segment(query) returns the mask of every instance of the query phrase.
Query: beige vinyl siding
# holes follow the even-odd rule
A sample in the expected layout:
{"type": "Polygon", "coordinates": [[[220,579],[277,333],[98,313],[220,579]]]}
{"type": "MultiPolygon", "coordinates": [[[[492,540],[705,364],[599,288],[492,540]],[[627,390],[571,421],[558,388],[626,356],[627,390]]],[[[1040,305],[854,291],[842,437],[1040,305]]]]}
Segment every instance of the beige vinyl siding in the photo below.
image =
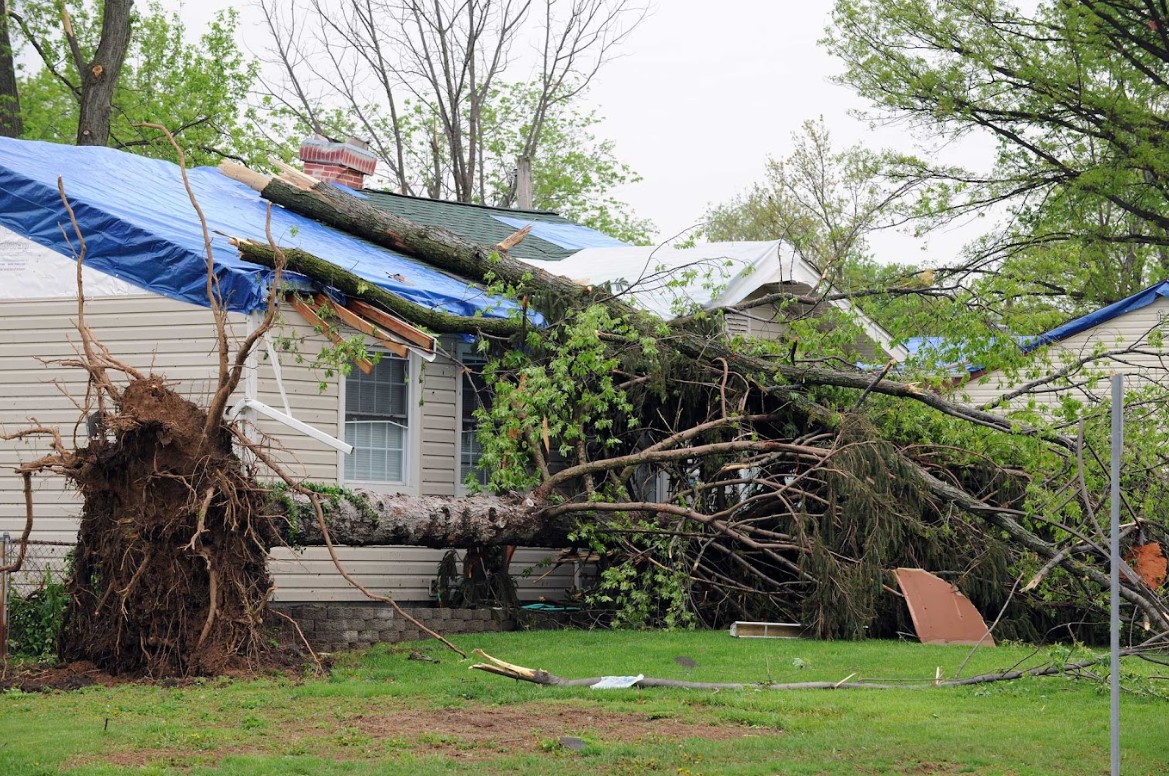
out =
{"type": "MultiPolygon", "coordinates": [[[[421,449],[414,449],[421,466],[412,467],[419,478],[419,491],[424,495],[449,496],[457,494],[458,470],[457,423],[460,367],[441,353],[433,362],[424,364],[416,360],[413,367],[421,370],[419,409],[412,417],[421,423],[420,433],[413,435],[421,449]]],[[[420,547],[337,547],[339,558],[348,571],[373,592],[393,595],[396,600],[422,602],[433,600],[428,591],[445,551],[420,547]]],[[[276,600],[283,602],[366,600],[364,595],[340,576],[324,547],[310,547],[298,552],[285,548],[273,549],[271,567],[277,586],[276,600]]],[[[512,566],[521,600],[559,599],[574,580],[571,565],[561,567],[541,578],[550,568],[535,568],[543,560],[555,557],[557,551],[538,548],[518,548],[512,566]],[[526,568],[533,569],[529,577],[521,576],[526,568]]],[[[337,425],[340,414],[336,384],[332,384],[327,395],[332,397],[332,428],[324,418],[317,428],[340,437],[341,433],[337,425]]],[[[318,400],[317,386],[309,384],[312,374],[303,379],[306,392],[292,401],[312,404],[318,400]]],[[[277,408],[280,397],[267,395],[261,378],[261,400],[277,408]]],[[[331,450],[333,463],[332,479],[336,481],[339,456],[331,450]]],[[[281,360],[286,388],[289,384],[287,358],[281,360]]],[[[298,419],[307,420],[294,403],[294,413],[298,419]]]]}
{"type": "MultiPolygon", "coordinates": [[[[0,302],[0,429],[8,433],[29,426],[31,417],[43,425],[58,426],[70,445],[81,413],[65,394],[83,402],[87,378],[82,370],[40,361],[74,357],[76,301],[66,299],[0,302]]],[[[92,299],[87,303],[86,322],[117,358],[142,371],[156,373],[178,382],[177,391],[196,402],[205,402],[215,378],[214,337],[210,314],[204,309],[153,296],[92,299]]],[[[61,477],[43,475],[35,478],[36,539],[51,541],[73,541],[76,537],[78,500],[61,477]]],[[[15,467],[50,451],[44,438],[18,442],[0,442],[0,529],[16,534],[23,528],[24,506],[21,479],[12,472],[15,467]]],[[[233,316],[233,333],[243,333],[243,316],[233,316]]],[[[77,428],[78,443],[85,444],[86,429],[83,423],[77,428]]]]}
{"type": "MultiPolygon", "coordinates": [[[[430,594],[431,581],[437,578],[438,566],[446,551],[419,547],[337,547],[341,562],[351,574],[374,593],[390,595],[400,602],[422,602],[435,600],[430,594]]],[[[277,583],[276,600],[282,602],[327,601],[354,601],[369,600],[336,572],[325,548],[311,547],[298,552],[286,549],[273,550],[271,567],[277,583]]],[[[571,563],[552,568],[559,551],[540,548],[518,548],[513,558],[510,570],[516,581],[520,601],[562,600],[566,590],[573,586],[573,568],[571,563]]],[[[460,569],[462,554],[459,550],[460,569]]]]}
{"type": "Polygon", "coordinates": [[[458,483],[458,441],[457,434],[460,409],[458,405],[460,373],[457,365],[446,356],[440,355],[434,361],[424,366],[422,376],[421,419],[422,424],[420,489],[423,495],[452,496],[456,494],[458,483]]]}
{"type": "Polygon", "coordinates": [[[964,383],[959,390],[959,397],[976,407],[992,402],[1018,386],[1061,369],[1064,365],[1090,356],[1095,352],[1138,345],[1142,351],[1123,355],[1123,364],[1105,358],[1088,365],[1070,380],[1062,379],[1050,385],[1058,390],[1022,396],[1011,402],[1011,409],[1020,409],[1032,401],[1039,407],[1057,405],[1065,395],[1085,400],[1088,394],[1101,395],[1107,391],[1105,383],[1109,370],[1118,369],[1126,373],[1126,386],[1130,391],[1145,387],[1154,382],[1164,382],[1168,376],[1169,361],[1164,360],[1169,354],[1163,347],[1148,346],[1149,332],[1163,327],[1169,314],[1169,300],[1159,297],[1155,302],[1140,309],[1117,317],[1034,353],[1028,366],[1015,376],[996,371],[964,383]]]}
{"type": "MultiPolygon", "coordinates": [[[[325,338],[293,311],[284,309],[269,336],[279,363],[280,381],[283,385],[293,417],[335,438],[343,438],[339,403],[340,389],[337,378],[327,378],[322,370],[311,367],[326,343],[325,338]]],[[[338,480],[340,458],[336,449],[267,418],[261,416],[257,421],[258,429],[274,442],[271,452],[295,476],[315,482],[333,483],[338,480]]],[[[258,400],[283,413],[284,407],[273,366],[266,348],[262,342],[254,357],[258,400]]]]}

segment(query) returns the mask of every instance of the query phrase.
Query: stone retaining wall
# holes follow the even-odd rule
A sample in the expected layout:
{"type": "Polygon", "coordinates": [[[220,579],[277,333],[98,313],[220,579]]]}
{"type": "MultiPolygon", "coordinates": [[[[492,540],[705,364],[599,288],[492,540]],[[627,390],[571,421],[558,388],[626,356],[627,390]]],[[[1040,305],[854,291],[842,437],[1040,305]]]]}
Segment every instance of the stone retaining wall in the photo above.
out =
{"type": "MultiPolygon", "coordinates": [[[[327,652],[368,647],[374,643],[407,641],[424,638],[418,628],[398,615],[390,606],[375,602],[275,605],[277,609],[295,619],[314,650],[327,652]]],[[[417,620],[444,636],[471,633],[508,631],[516,629],[516,622],[501,609],[461,609],[403,606],[404,610],[417,620]]]]}

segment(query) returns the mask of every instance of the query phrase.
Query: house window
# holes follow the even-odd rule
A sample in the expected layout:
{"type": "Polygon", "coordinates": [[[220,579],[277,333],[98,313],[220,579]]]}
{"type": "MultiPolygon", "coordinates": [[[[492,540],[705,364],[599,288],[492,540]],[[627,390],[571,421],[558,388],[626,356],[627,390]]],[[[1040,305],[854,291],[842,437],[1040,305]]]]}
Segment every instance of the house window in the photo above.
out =
{"type": "Polygon", "coordinates": [[[670,479],[666,471],[642,463],[634,469],[633,475],[629,483],[629,495],[633,501],[642,501],[650,503],[668,503],[670,499],[670,479]]]}
{"type": "Polygon", "coordinates": [[[409,390],[407,360],[384,353],[368,375],[355,368],[345,380],[345,441],[353,446],[353,452],[345,457],[345,480],[359,482],[404,483],[406,479],[406,448],[408,437],[409,390]]]}
{"type": "Polygon", "coordinates": [[[461,345],[458,351],[458,358],[463,366],[461,380],[459,462],[459,484],[468,483],[468,478],[484,487],[488,485],[488,473],[480,467],[482,448],[477,435],[478,427],[474,414],[477,408],[490,406],[491,395],[482,375],[482,369],[487,359],[468,345],[461,345]]]}

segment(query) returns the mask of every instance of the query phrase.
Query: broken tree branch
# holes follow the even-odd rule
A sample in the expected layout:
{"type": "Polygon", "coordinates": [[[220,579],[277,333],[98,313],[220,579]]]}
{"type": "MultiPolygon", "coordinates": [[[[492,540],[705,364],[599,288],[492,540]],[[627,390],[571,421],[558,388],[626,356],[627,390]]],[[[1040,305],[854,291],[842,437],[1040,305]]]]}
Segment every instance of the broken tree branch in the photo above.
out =
{"type": "MultiPolygon", "coordinates": [[[[647,677],[640,678],[631,686],[639,688],[664,688],[706,690],[752,689],[781,691],[812,690],[869,689],[873,690],[951,688],[1033,677],[1065,675],[1074,677],[1083,675],[1084,670],[1109,661],[1111,655],[1105,655],[1071,663],[981,674],[963,679],[908,681],[876,681],[861,679],[849,681],[855,673],[839,681],[817,681],[786,683],[762,682],[697,682],[647,677]]],[[[591,687],[606,678],[601,676],[570,679],[553,674],[543,669],[534,669],[508,663],[477,649],[472,653],[489,662],[473,664],[470,668],[516,680],[552,687],[591,687]]],[[[1146,646],[1121,650],[1121,656],[1135,656],[1150,651],[1146,646]]]]}
{"type": "MultiPolygon", "coordinates": [[[[335,288],[350,297],[370,303],[420,326],[442,333],[480,333],[493,336],[507,337],[519,333],[521,326],[520,321],[507,318],[460,316],[428,308],[391,293],[301,249],[286,248],[280,251],[287,261],[287,268],[335,288]]],[[[277,260],[277,251],[269,246],[263,246],[244,240],[232,240],[246,261],[273,268],[277,260]]]]}

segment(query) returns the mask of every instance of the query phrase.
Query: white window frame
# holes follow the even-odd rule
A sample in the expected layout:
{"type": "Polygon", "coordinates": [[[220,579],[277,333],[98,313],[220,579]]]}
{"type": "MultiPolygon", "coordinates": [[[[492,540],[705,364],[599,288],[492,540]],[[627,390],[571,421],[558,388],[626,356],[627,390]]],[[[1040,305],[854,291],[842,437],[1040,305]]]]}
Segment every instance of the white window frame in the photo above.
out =
{"type": "Polygon", "coordinates": [[[458,343],[454,349],[456,382],[455,409],[455,452],[453,470],[453,474],[455,481],[455,491],[457,496],[465,496],[471,492],[464,480],[462,470],[463,438],[464,427],[463,418],[464,380],[462,357],[465,351],[474,347],[474,345],[465,343],[458,343]]]}
{"type": "MultiPolygon", "coordinates": [[[[420,403],[422,371],[422,359],[411,351],[405,360],[407,373],[407,418],[403,454],[404,481],[400,483],[390,482],[376,482],[347,479],[345,475],[345,455],[339,451],[337,460],[338,470],[337,480],[340,484],[386,494],[419,495],[419,484],[421,480],[421,450],[422,416],[420,403]]],[[[346,418],[346,376],[340,376],[338,383],[338,426],[344,438],[346,418]]],[[[395,357],[387,352],[382,352],[382,358],[395,357]]]]}

